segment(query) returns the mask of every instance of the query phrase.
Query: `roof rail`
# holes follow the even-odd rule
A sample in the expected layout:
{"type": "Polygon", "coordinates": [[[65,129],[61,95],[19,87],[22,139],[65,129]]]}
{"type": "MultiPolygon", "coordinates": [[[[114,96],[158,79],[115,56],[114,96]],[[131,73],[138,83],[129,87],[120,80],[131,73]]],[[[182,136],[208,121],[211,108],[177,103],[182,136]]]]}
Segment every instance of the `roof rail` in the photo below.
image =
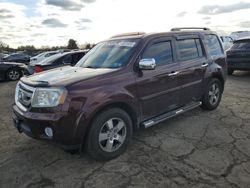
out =
{"type": "Polygon", "coordinates": [[[115,38],[119,37],[128,36],[141,35],[145,34],[145,32],[131,32],[127,33],[124,33],[115,35],[110,38],[115,38]]]}
{"type": "Polygon", "coordinates": [[[175,31],[188,30],[205,30],[209,31],[211,29],[204,27],[179,27],[177,28],[172,28],[171,31],[175,31]]]}

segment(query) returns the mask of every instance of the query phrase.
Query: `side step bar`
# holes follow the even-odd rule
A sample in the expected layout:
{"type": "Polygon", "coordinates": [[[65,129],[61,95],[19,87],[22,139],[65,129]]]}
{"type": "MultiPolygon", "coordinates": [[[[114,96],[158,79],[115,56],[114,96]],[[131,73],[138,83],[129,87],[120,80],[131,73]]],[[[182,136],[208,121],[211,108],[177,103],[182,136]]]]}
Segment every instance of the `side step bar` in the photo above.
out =
{"type": "Polygon", "coordinates": [[[170,118],[178,115],[195,108],[201,105],[201,102],[195,102],[181,108],[169,112],[153,118],[142,123],[142,125],[146,128],[150,127],[161,122],[166,120],[170,118]]]}

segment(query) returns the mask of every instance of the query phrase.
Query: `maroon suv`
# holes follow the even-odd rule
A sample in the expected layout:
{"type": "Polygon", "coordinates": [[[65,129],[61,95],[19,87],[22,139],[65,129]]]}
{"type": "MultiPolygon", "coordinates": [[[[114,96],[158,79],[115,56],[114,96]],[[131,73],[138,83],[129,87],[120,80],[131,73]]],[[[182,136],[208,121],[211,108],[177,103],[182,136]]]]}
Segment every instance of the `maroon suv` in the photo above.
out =
{"type": "Polygon", "coordinates": [[[167,33],[119,35],[98,44],[73,67],[58,68],[23,78],[19,81],[16,88],[15,103],[13,107],[13,117],[14,123],[18,130],[34,138],[51,141],[60,145],[67,149],[72,149],[85,147],[86,151],[94,158],[100,160],[107,160],[118,156],[125,150],[134,131],[141,127],[149,127],[174,116],[199,106],[208,110],[213,110],[219,105],[223,91],[227,73],[227,65],[225,59],[225,54],[219,37],[208,29],[177,28],[167,33]]]}

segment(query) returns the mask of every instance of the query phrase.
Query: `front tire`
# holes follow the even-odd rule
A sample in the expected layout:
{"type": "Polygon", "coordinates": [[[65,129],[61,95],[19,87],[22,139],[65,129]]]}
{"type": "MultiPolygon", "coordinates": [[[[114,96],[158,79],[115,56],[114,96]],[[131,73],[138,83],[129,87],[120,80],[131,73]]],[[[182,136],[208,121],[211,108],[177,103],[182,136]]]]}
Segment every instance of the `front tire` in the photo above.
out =
{"type": "Polygon", "coordinates": [[[217,108],[220,102],[223,90],[221,81],[216,78],[212,78],[209,82],[205,92],[202,100],[202,104],[201,107],[206,110],[213,110],[217,108]]]}
{"type": "Polygon", "coordinates": [[[122,154],[126,149],[132,136],[132,121],[130,117],[124,110],[117,108],[112,108],[105,111],[99,114],[93,121],[89,130],[86,143],[86,149],[88,154],[92,157],[97,160],[104,161],[112,159],[122,154]]]}
{"type": "Polygon", "coordinates": [[[8,70],[6,75],[7,79],[11,81],[15,81],[20,79],[22,75],[21,71],[16,68],[10,68],[12,69],[8,70]]]}

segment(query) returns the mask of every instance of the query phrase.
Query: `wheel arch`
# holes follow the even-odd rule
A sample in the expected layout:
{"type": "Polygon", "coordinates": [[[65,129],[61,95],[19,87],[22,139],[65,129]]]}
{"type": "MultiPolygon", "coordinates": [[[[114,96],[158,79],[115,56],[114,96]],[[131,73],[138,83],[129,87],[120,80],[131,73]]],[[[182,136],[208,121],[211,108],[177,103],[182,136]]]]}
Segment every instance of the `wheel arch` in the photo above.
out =
{"type": "Polygon", "coordinates": [[[106,103],[108,104],[103,105],[95,111],[93,115],[90,117],[89,124],[93,123],[92,122],[95,118],[95,117],[104,111],[111,108],[119,108],[125,111],[130,116],[133,123],[133,127],[136,128],[138,123],[138,118],[137,120],[138,113],[135,108],[131,105],[125,102],[119,101],[115,101],[117,102],[106,103]]]}
{"type": "Polygon", "coordinates": [[[85,142],[86,142],[87,136],[88,133],[92,123],[97,116],[104,111],[108,109],[115,108],[119,108],[125,111],[131,118],[133,125],[133,131],[134,131],[138,130],[139,126],[138,113],[135,108],[131,105],[125,102],[119,101],[114,102],[108,103],[103,105],[94,112],[93,111],[93,115],[90,116],[87,122],[88,125],[85,130],[82,136],[81,142],[82,142],[80,147],[82,148],[85,142]]]}
{"type": "Polygon", "coordinates": [[[214,78],[218,79],[220,81],[222,85],[222,93],[224,90],[225,80],[222,75],[223,74],[218,73],[214,73],[210,78],[209,81],[214,78]]]}
{"type": "Polygon", "coordinates": [[[22,72],[20,68],[16,65],[15,66],[11,66],[6,69],[5,74],[5,79],[9,78],[8,77],[8,75],[7,75],[10,70],[12,69],[16,69],[20,71],[20,72],[22,76],[22,72]]]}

